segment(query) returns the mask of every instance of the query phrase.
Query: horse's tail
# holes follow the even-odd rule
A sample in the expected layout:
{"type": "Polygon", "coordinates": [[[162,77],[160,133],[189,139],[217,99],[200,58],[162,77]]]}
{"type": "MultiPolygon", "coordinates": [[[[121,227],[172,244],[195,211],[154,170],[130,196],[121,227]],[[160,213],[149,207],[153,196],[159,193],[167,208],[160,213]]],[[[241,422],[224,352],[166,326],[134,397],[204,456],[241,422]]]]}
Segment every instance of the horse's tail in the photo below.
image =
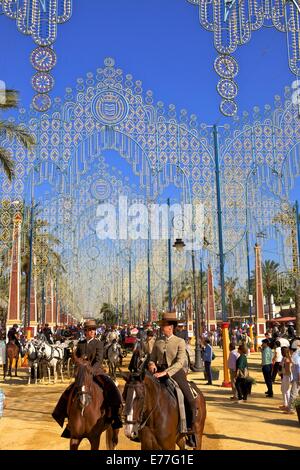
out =
{"type": "Polygon", "coordinates": [[[109,427],[106,431],[106,449],[109,450],[114,450],[116,446],[118,443],[118,439],[119,429],[112,429],[112,427],[110,425],[109,427]]]}

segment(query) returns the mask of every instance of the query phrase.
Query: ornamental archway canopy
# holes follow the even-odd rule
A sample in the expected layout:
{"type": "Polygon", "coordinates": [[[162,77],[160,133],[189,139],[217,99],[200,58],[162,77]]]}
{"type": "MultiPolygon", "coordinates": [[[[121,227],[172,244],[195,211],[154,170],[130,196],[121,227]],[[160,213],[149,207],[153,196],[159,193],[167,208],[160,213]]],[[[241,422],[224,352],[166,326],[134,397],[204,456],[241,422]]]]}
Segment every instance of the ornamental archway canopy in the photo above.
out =
{"type": "MultiPolygon", "coordinates": [[[[16,121],[27,126],[36,137],[37,145],[33,151],[26,152],[16,143],[4,143],[15,155],[17,175],[11,184],[2,172],[0,177],[2,208],[2,226],[1,239],[2,249],[10,245],[11,202],[16,200],[29,201],[29,186],[34,181],[34,198],[40,201],[40,213],[48,221],[50,229],[61,238],[61,255],[66,258],[75,283],[76,273],[85,272],[82,265],[84,259],[95,260],[88,263],[89,272],[84,280],[95,278],[90,266],[97,263],[97,257],[85,256],[83,250],[102,251],[87,221],[77,224],[81,217],[95,218],[97,203],[105,201],[116,203],[119,196],[126,194],[134,201],[162,201],[169,186],[175,188],[182,199],[203,202],[205,213],[205,232],[209,262],[217,269],[218,240],[215,180],[215,154],[211,126],[198,122],[196,114],[189,115],[186,110],[177,111],[175,105],[155,102],[152,91],[143,91],[141,80],[135,80],[116,66],[113,59],[107,58],[97,71],[77,80],[76,87],[66,89],[65,97],[55,99],[51,112],[41,115],[33,110],[20,109],[16,121]],[[135,181],[135,187],[128,177],[116,168],[121,160],[127,163],[135,181]]],[[[283,98],[276,96],[272,106],[266,105],[262,111],[254,107],[253,113],[234,118],[232,126],[219,127],[220,161],[224,241],[228,272],[233,269],[241,278],[245,278],[246,262],[244,238],[247,231],[253,244],[257,233],[263,230],[269,238],[278,241],[288,236],[288,228],[283,225],[274,225],[274,219],[281,210],[295,179],[300,173],[298,146],[300,139],[300,125],[297,102],[292,98],[294,91],[287,87],[283,98]]],[[[110,264],[118,263],[116,253],[122,252],[122,247],[110,246],[111,255],[110,264]]],[[[286,253],[286,263],[292,265],[292,249],[286,253]]],[[[136,265],[141,280],[146,275],[142,267],[136,265]]],[[[145,246],[141,245],[138,257],[145,256],[145,246]]],[[[120,274],[120,261],[111,271],[120,274]]],[[[119,284],[113,298],[121,296],[119,284]]],[[[97,301],[96,286],[93,300],[97,301]]]]}

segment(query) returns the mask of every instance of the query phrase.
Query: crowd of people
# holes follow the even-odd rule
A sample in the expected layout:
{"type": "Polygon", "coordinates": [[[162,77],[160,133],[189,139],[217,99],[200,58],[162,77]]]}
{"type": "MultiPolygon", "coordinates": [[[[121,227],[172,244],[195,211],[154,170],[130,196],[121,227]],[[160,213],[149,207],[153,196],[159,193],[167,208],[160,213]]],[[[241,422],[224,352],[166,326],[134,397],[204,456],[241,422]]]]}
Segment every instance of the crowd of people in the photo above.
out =
{"type": "MultiPolygon", "coordinates": [[[[273,385],[278,374],[281,381],[281,388],[283,403],[279,407],[285,414],[294,414],[294,399],[299,395],[300,385],[300,338],[296,337],[293,325],[289,325],[281,329],[280,331],[276,324],[272,329],[267,330],[261,344],[261,364],[262,372],[267,389],[265,393],[265,398],[273,398],[273,385]]],[[[230,399],[241,403],[246,400],[249,393],[249,386],[250,382],[247,357],[248,351],[247,342],[244,340],[239,343],[237,350],[235,342],[231,342],[229,348],[230,351],[227,364],[230,373],[230,377],[233,395],[230,399]]]]}

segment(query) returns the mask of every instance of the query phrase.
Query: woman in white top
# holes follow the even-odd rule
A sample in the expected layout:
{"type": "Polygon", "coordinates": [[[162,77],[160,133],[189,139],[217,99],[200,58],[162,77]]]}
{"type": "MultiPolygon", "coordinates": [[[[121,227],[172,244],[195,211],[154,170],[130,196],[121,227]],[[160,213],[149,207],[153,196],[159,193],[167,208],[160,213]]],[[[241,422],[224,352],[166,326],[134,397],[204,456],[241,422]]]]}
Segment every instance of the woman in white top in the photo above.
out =
{"type": "Polygon", "coordinates": [[[292,362],[289,348],[285,347],[282,347],[281,350],[283,358],[282,357],[281,366],[281,377],[282,375],[281,383],[281,390],[283,398],[283,404],[278,408],[285,410],[289,409],[288,408],[289,399],[290,395],[290,387],[292,378],[291,367],[292,362]]]}

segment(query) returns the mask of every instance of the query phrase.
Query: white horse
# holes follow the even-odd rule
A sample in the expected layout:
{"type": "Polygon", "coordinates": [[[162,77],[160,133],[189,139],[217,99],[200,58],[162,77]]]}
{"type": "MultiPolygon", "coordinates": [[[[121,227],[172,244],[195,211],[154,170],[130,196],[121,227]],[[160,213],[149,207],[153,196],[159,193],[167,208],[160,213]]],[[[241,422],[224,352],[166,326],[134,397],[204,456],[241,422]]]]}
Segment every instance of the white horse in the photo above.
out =
{"type": "Polygon", "coordinates": [[[38,345],[38,342],[37,342],[33,340],[28,342],[27,342],[25,346],[25,350],[27,354],[28,364],[28,373],[29,371],[28,379],[28,385],[30,385],[31,381],[31,370],[33,366],[34,368],[34,380],[36,385],[37,383],[37,372],[40,361],[42,354],[38,345]]]}
{"type": "Polygon", "coordinates": [[[47,367],[48,375],[48,382],[50,385],[50,367],[53,367],[54,373],[54,384],[57,380],[57,368],[58,366],[61,377],[61,382],[64,382],[63,375],[63,367],[64,349],[58,346],[50,345],[46,342],[42,342],[40,349],[42,354],[42,359],[44,359],[46,363],[47,367]]]}
{"type": "Polygon", "coordinates": [[[112,378],[114,381],[116,378],[116,371],[117,367],[120,372],[121,372],[120,365],[119,366],[120,361],[121,351],[121,346],[117,342],[115,339],[109,346],[107,352],[107,358],[109,369],[109,374],[112,378]]]}

